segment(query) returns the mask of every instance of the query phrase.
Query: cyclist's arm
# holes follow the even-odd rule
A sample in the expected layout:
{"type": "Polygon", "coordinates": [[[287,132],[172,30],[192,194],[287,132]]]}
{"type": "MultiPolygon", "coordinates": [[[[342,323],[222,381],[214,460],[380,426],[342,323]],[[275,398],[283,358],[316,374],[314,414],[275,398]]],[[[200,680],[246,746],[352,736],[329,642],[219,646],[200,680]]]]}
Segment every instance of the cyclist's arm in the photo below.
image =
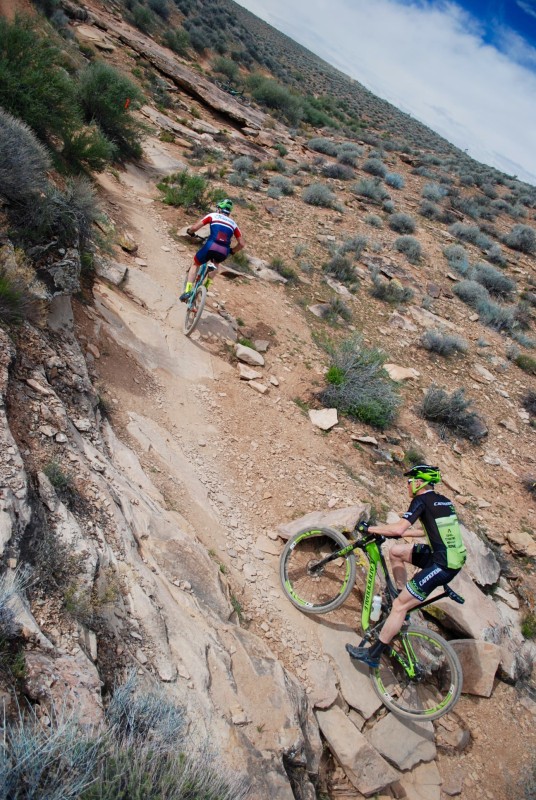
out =
{"type": "Polygon", "coordinates": [[[193,225],[187,228],[187,232],[190,236],[195,233],[199,230],[205,225],[210,223],[212,219],[210,215],[208,215],[193,225]]]}
{"type": "Polygon", "coordinates": [[[368,530],[372,533],[388,537],[407,536],[422,536],[422,532],[418,531],[407,533],[412,523],[405,519],[402,519],[394,523],[382,525],[369,526],[368,530]]]}
{"type": "Polygon", "coordinates": [[[234,254],[238,252],[244,248],[244,244],[242,240],[242,236],[236,240],[236,244],[232,247],[230,249],[231,254],[234,254]]]}

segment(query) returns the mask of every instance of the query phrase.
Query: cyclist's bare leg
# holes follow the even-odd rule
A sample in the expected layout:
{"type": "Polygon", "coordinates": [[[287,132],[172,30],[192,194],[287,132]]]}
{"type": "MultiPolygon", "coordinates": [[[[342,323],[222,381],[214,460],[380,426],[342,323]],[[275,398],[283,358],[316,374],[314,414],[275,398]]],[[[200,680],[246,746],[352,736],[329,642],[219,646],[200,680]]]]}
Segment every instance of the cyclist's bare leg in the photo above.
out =
{"type": "Polygon", "coordinates": [[[421,601],[416,599],[405,587],[398,597],[394,600],[392,610],[382,628],[379,637],[380,641],[385,644],[389,644],[393,637],[398,633],[402,626],[406,615],[411,609],[418,605],[421,601]]]}
{"type": "Polygon", "coordinates": [[[406,563],[411,563],[412,559],[413,544],[399,543],[392,546],[389,551],[389,557],[392,571],[395,583],[398,589],[402,590],[407,581],[406,563]]]}

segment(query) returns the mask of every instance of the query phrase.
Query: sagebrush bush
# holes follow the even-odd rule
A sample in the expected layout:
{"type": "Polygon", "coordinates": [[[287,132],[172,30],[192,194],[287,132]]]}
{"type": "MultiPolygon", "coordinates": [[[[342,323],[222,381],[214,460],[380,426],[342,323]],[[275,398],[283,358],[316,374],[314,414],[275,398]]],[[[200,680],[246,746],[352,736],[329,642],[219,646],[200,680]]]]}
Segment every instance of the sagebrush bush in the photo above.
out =
{"type": "Polygon", "coordinates": [[[404,287],[397,279],[390,280],[383,278],[377,272],[372,275],[373,285],[371,289],[371,294],[378,299],[380,299],[392,305],[397,305],[409,302],[413,299],[414,293],[412,289],[408,287],[404,287]]]}
{"type": "Polygon", "coordinates": [[[507,306],[503,306],[493,301],[483,299],[476,303],[476,309],[482,323],[498,331],[503,331],[510,332],[518,326],[517,316],[515,307],[507,306]]]}
{"type": "Polygon", "coordinates": [[[78,97],[88,123],[96,123],[107,137],[116,147],[119,156],[123,158],[140,158],[142,154],[141,140],[144,130],[142,125],[131,112],[132,108],[143,102],[143,94],[131,80],[112,66],[96,60],[80,73],[78,84],[78,97]]]}
{"type": "Polygon", "coordinates": [[[354,170],[349,166],[339,163],[333,163],[323,166],[322,172],[325,177],[342,180],[352,180],[355,176],[354,170]]]}
{"type": "Polygon", "coordinates": [[[464,302],[473,307],[476,308],[479,302],[484,301],[489,301],[489,294],[486,288],[481,284],[473,280],[468,279],[458,282],[453,288],[454,293],[464,302]]]}
{"type": "Polygon", "coordinates": [[[439,206],[434,203],[430,201],[423,201],[419,208],[419,214],[427,219],[438,221],[442,221],[443,217],[443,210],[439,206]]]}
{"type": "Polygon", "coordinates": [[[507,260],[503,253],[501,248],[499,244],[495,243],[491,245],[491,247],[484,251],[487,258],[491,263],[496,264],[500,266],[506,266],[507,260]]]}
{"type": "Polygon", "coordinates": [[[423,188],[421,195],[423,199],[435,202],[439,202],[446,196],[447,192],[446,188],[436,183],[427,183],[423,188]]]}
{"type": "Polygon", "coordinates": [[[476,412],[471,409],[472,401],[465,399],[463,388],[456,390],[449,395],[446,391],[433,385],[427,391],[420,408],[420,412],[425,419],[446,427],[467,439],[478,441],[487,435],[487,429],[483,422],[476,412]]]}
{"type": "Polygon", "coordinates": [[[477,263],[471,272],[471,279],[476,281],[484,286],[491,294],[504,299],[508,299],[516,289],[516,282],[489,264],[481,263],[477,263]]]}
{"type": "Polygon", "coordinates": [[[292,182],[288,177],[281,175],[271,176],[269,183],[270,187],[274,187],[279,190],[283,194],[288,196],[294,194],[294,186],[292,182]]]}
{"type": "Polygon", "coordinates": [[[422,249],[418,240],[411,236],[401,236],[396,239],[394,243],[395,249],[404,254],[409,262],[413,264],[417,264],[420,262],[422,255],[422,249]]]}
{"type": "Polygon", "coordinates": [[[478,226],[469,226],[462,223],[455,223],[448,228],[450,233],[460,240],[473,244],[483,250],[488,249],[493,245],[492,241],[487,235],[482,232],[478,226]]]}
{"type": "Polygon", "coordinates": [[[396,213],[391,215],[388,223],[390,228],[394,231],[403,234],[410,234],[415,232],[416,228],[415,220],[409,215],[404,213],[396,213]]]}
{"type": "Polygon", "coordinates": [[[394,422],[401,402],[397,384],[390,379],[383,366],[387,358],[381,351],[364,347],[358,335],[341,342],[337,347],[327,349],[332,360],[328,371],[329,381],[328,386],[322,391],[320,398],[325,407],[336,407],[342,413],[383,430],[394,422]]]}
{"type": "Polygon", "coordinates": [[[297,274],[293,268],[286,265],[282,258],[274,257],[270,263],[270,267],[288,281],[291,282],[296,282],[299,280],[297,274]]]}
{"type": "Polygon", "coordinates": [[[323,267],[324,271],[331,275],[337,280],[347,285],[352,286],[356,285],[358,282],[357,276],[354,268],[349,258],[340,252],[334,255],[323,267]]]}
{"type": "Polygon", "coordinates": [[[470,266],[466,250],[460,245],[449,245],[444,248],[443,252],[448,262],[449,266],[456,270],[461,276],[465,276],[469,273],[470,266]]]}
{"type": "Polygon", "coordinates": [[[38,194],[44,190],[48,182],[46,173],[51,164],[48,152],[44,146],[40,143],[27,125],[0,108],[0,195],[10,203],[23,204],[35,202],[38,194]]]}
{"type": "Polygon", "coordinates": [[[337,161],[342,164],[352,167],[357,167],[358,158],[362,155],[362,148],[350,142],[347,142],[340,145],[337,152],[337,161]]]}
{"type": "Polygon", "coordinates": [[[383,228],[383,222],[381,217],[375,214],[367,214],[364,218],[364,222],[376,228],[383,228]]]}
{"type": "Polygon", "coordinates": [[[187,55],[190,43],[190,39],[187,31],[182,28],[177,29],[167,29],[164,33],[164,40],[167,47],[177,54],[183,56],[187,55]]]}
{"type": "Polygon", "coordinates": [[[524,407],[531,415],[536,417],[536,391],[529,390],[523,398],[522,403],[524,407]]]}
{"type": "Polygon", "coordinates": [[[169,205],[177,206],[187,208],[196,207],[204,211],[208,206],[209,200],[209,194],[207,182],[201,175],[191,174],[186,169],[181,172],[172,174],[164,178],[156,187],[164,193],[163,202],[169,205]]]}
{"type": "Polygon", "coordinates": [[[336,143],[329,139],[321,137],[317,137],[309,140],[307,145],[310,149],[323,154],[335,157],[338,152],[338,147],[336,143]]]}
{"type": "Polygon", "coordinates": [[[26,123],[34,132],[40,140],[51,143],[56,139],[63,141],[65,135],[78,128],[81,122],[81,113],[76,97],[76,84],[64,67],[64,59],[60,50],[52,44],[52,39],[41,37],[33,27],[33,22],[29,19],[16,18],[11,24],[5,17],[0,17],[0,107],[26,123]]]}
{"type": "Polygon", "coordinates": [[[352,253],[356,259],[359,259],[367,246],[368,242],[367,238],[363,236],[356,236],[346,240],[341,246],[339,251],[342,253],[352,253]]]}
{"type": "Polygon", "coordinates": [[[232,166],[235,171],[240,172],[244,172],[248,174],[252,174],[256,171],[255,166],[253,159],[247,156],[241,156],[232,160],[232,166]]]}
{"type": "Polygon", "coordinates": [[[379,180],[372,180],[362,179],[350,187],[350,189],[354,194],[365,197],[379,204],[388,199],[390,196],[387,190],[379,180]]]}
{"type": "Polygon", "coordinates": [[[327,185],[320,183],[314,183],[305,188],[302,194],[302,198],[306,203],[310,205],[328,208],[333,208],[336,202],[336,195],[331,191],[327,185]]]}
{"type": "Polygon", "coordinates": [[[512,249],[531,255],[536,254],[536,230],[529,226],[520,224],[513,227],[509,234],[506,235],[503,240],[506,245],[512,249]]]}
{"type": "Polygon", "coordinates": [[[403,176],[397,173],[388,173],[385,177],[385,183],[389,186],[393,188],[398,189],[404,188],[405,184],[405,180],[404,180],[403,176]]]}
{"type": "Polygon", "coordinates": [[[521,369],[525,372],[531,375],[536,375],[536,358],[530,355],[526,354],[520,354],[514,359],[514,363],[521,369]]]}
{"type": "Polygon", "coordinates": [[[446,334],[437,330],[429,329],[421,336],[421,343],[424,348],[431,352],[433,352],[445,357],[449,357],[455,353],[461,353],[465,354],[468,350],[468,344],[466,340],[461,337],[456,335],[446,334]]]}
{"type": "Polygon", "coordinates": [[[20,716],[18,722],[6,724],[3,735],[3,746],[0,752],[0,778],[3,798],[14,800],[41,798],[48,800],[112,800],[127,799],[160,800],[164,797],[179,800],[244,800],[248,792],[244,781],[221,766],[207,744],[194,744],[196,737],[189,734],[184,713],[180,707],[175,706],[163,692],[139,690],[131,677],[125,686],[115,690],[106,717],[107,729],[91,730],[76,719],[50,714],[50,724],[45,727],[31,710],[20,716]]]}
{"type": "Polygon", "coordinates": [[[28,292],[28,286],[25,280],[21,277],[15,276],[8,274],[4,267],[0,267],[0,323],[12,323],[17,324],[28,318],[32,317],[35,306],[28,292]]]}
{"type": "Polygon", "coordinates": [[[374,176],[383,178],[387,175],[388,171],[386,165],[378,158],[368,158],[363,165],[363,170],[368,173],[374,176]]]}

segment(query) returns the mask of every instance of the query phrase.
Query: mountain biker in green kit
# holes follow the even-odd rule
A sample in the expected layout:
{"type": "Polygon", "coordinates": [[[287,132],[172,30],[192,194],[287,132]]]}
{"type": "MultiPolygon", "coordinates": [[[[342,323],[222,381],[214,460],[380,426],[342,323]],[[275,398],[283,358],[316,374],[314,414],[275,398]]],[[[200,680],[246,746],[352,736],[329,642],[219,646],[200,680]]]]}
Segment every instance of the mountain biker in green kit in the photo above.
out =
{"type": "Polygon", "coordinates": [[[380,633],[379,640],[369,648],[346,645],[349,656],[374,668],[379,665],[380,656],[400,629],[409,610],[424,600],[436,587],[448,584],[458,573],[465,562],[466,552],[462,539],[458,520],[452,503],[449,499],[435,491],[434,485],[440,482],[441,476],[438,468],[427,465],[417,465],[404,474],[408,477],[408,493],[412,499],[408,510],[398,522],[387,525],[368,526],[364,522],[363,530],[387,537],[422,536],[422,530],[409,531],[414,522],[420,520],[429,544],[416,544],[398,543],[389,550],[393,575],[400,592],[393,604],[393,608],[380,633]],[[411,563],[421,569],[407,582],[405,563],[411,563]]]}

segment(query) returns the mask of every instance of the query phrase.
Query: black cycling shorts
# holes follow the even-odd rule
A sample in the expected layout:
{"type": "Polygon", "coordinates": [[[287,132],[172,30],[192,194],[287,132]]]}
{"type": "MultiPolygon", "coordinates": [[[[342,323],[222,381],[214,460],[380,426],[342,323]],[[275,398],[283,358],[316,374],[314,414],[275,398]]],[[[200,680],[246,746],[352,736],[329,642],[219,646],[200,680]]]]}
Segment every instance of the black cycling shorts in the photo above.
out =
{"type": "Polygon", "coordinates": [[[443,567],[434,562],[434,555],[431,549],[428,545],[420,544],[414,544],[412,552],[412,564],[422,568],[407,582],[406,588],[414,598],[420,601],[424,601],[433,590],[439,586],[443,586],[447,584],[457,575],[460,570],[443,567]]]}

